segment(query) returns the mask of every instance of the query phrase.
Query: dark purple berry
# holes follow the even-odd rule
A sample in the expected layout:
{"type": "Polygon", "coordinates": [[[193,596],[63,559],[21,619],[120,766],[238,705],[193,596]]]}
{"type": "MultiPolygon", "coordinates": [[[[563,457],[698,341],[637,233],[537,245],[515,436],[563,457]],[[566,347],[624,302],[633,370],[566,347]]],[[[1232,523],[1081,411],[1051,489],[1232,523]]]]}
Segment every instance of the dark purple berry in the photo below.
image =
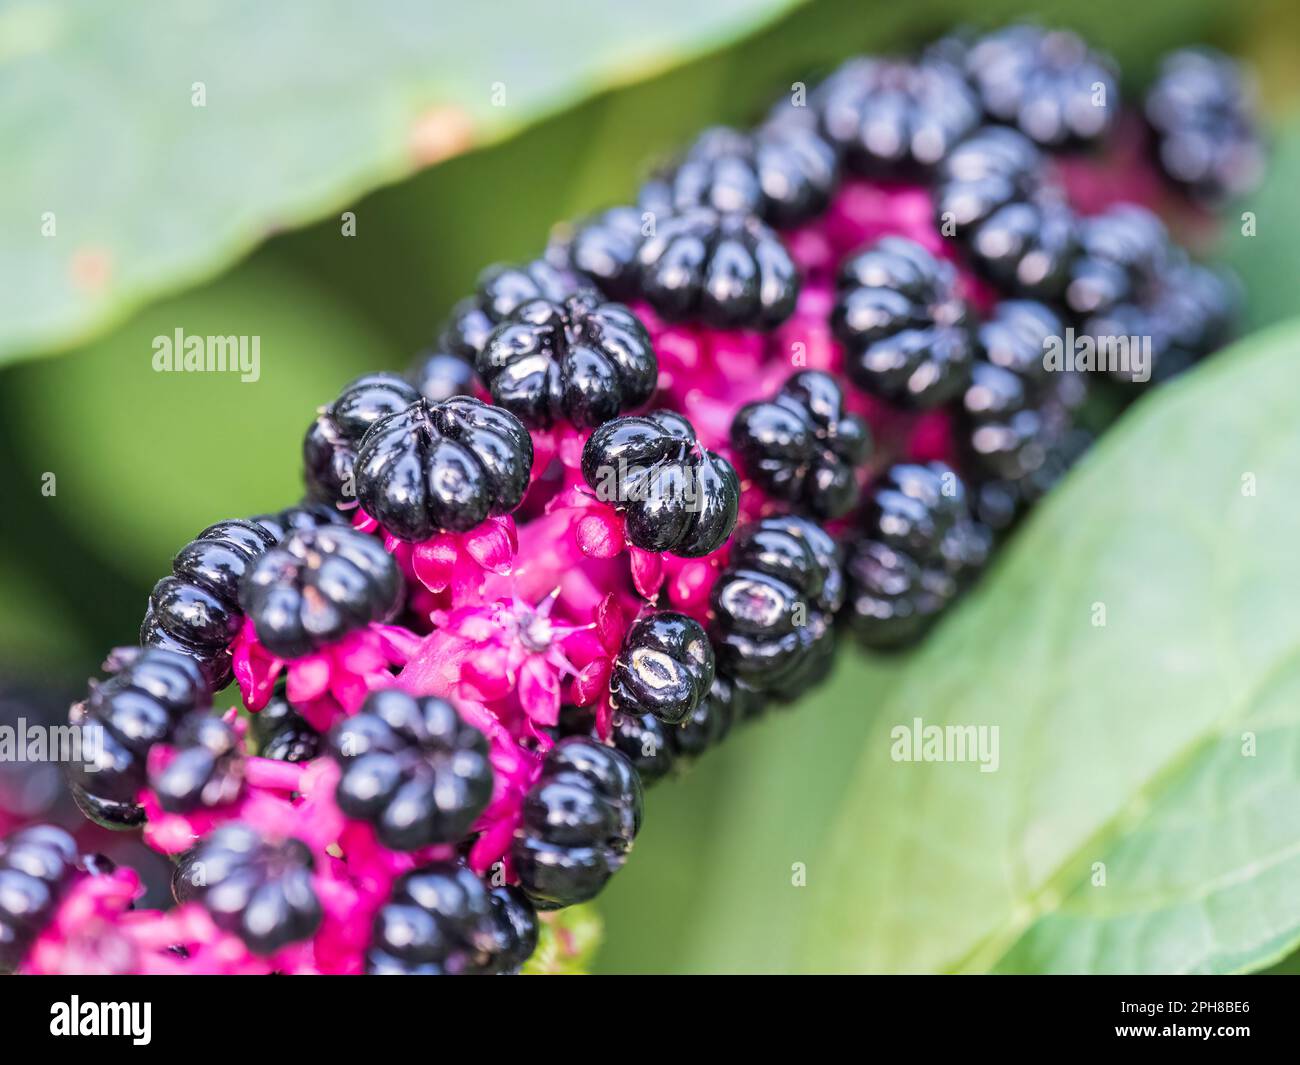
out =
{"type": "Polygon", "coordinates": [[[260,757],[295,763],[308,761],[318,756],[323,746],[323,737],[299,713],[290,703],[281,688],[275,693],[265,707],[250,716],[250,731],[257,745],[257,752],[260,757]]]}
{"type": "Polygon", "coordinates": [[[176,750],[163,769],[150,774],[149,784],[162,808],[172,813],[187,813],[202,808],[210,809],[228,804],[238,798],[243,786],[243,765],[238,736],[225,721],[204,711],[188,714],[175,731],[172,742],[176,750]]]}
{"type": "Polygon", "coordinates": [[[419,397],[413,386],[395,374],[377,373],[363,376],[350,383],[333,403],[322,409],[307,431],[303,445],[305,479],[310,497],[331,505],[356,501],[355,466],[359,444],[366,431],[378,420],[407,408],[419,397]]]}
{"type": "Polygon", "coordinates": [[[358,713],[337,725],[330,735],[328,748],[343,769],[335,797],[340,808],[347,816],[372,823],[382,844],[404,852],[439,843],[451,843],[463,838],[491,799],[493,777],[486,738],[480,731],[462,721],[450,702],[433,696],[417,698],[394,688],[370,693],[358,713]]]}
{"type": "Polygon", "coordinates": [[[525,797],[520,825],[511,852],[523,891],[539,910],[552,910],[592,899],[622,866],[640,826],[642,803],[641,785],[631,763],[615,750],[592,739],[573,737],[561,741],[547,755],[540,778],[525,797]]]}
{"type": "Polygon", "coordinates": [[[808,508],[813,514],[823,518],[840,517],[857,505],[859,490],[855,469],[865,461],[870,449],[869,429],[861,418],[845,412],[842,391],[832,375],[817,371],[804,371],[791,376],[772,401],[747,404],[737,414],[731,426],[731,443],[741,457],[746,473],[774,498],[808,508]]]}
{"type": "Polygon", "coordinates": [[[645,615],[635,621],[627,631],[623,645],[614,661],[610,679],[610,700],[614,708],[632,714],[650,713],[669,724],[680,724],[693,713],[707,693],[714,677],[714,654],[704,629],[693,618],[673,612],[661,611],[645,615]]]}
{"type": "Polygon", "coordinates": [[[657,385],[658,367],[648,332],[636,316],[622,304],[604,303],[594,290],[585,290],[561,303],[535,299],[520,305],[488,336],[476,364],[496,403],[533,428],[546,428],[563,419],[580,428],[592,428],[647,402],[657,385]]]}
{"type": "Polygon", "coordinates": [[[17,969],[33,942],[55,914],[62,894],[78,873],[78,853],[75,840],[63,829],[48,825],[34,825],[19,829],[0,841],[0,974],[8,974],[17,969]]]}
{"type": "Polygon", "coordinates": [[[555,253],[565,259],[574,271],[596,286],[607,298],[618,300],[630,300],[636,296],[637,252],[644,238],[652,229],[653,214],[640,207],[615,206],[579,222],[567,233],[562,232],[555,246],[555,253]]]}
{"type": "Polygon", "coordinates": [[[739,507],[739,480],[731,464],[713,452],[698,448],[693,429],[685,418],[670,411],[657,411],[645,416],[625,416],[606,423],[595,431],[584,446],[581,463],[583,475],[598,500],[608,503],[625,516],[625,532],[630,543],[644,550],[697,558],[720,548],[733,529],[739,507]]]}
{"type": "Polygon", "coordinates": [[[471,396],[475,394],[477,380],[472,363],[459,355],[436,349],[421,353],[410,372],[411,380],[421,396],[430,404],[437,404],[456,396],[471,396]]]}
{"type": "Polygon", "coordinates": [[[259,515],[250,519],[271,534],[277,542],[281,540],[293,530],[318,528],[322,526],[347,524],[348,520],[345,514],[332,505],[311,501],[305,501],[277,512],[259,515]]]}
{"type": "Polygon", "coordinates": [[[507,514],[519,505],[529,482],[533,453],[530,434],[513,414],[464,395],[434,405],[422,400],[377,422],[362,440],[357,463],[358,497],[362,507],[390,533],[405,541],[420,542],[440,532],[467,532],[489,517],[507,514]]]}
{"type": "Polygon", "coordinates": [[[830,319],[836,336],[845,344],[847,373],[857,386],[902,407],[929,408],[945,402],[961,391],[967,379],[973,350],[968,308],[957,290],[957,276],[952,264],[939,260],[914,241],[888,236],[846,260],[839,269],[837,299],[830,319]]]}
{"type": "Polygon", "coordinates": [[[293,531],[278,545],[261,556],[244,576],[240,589],[240,603],[255,628],[259,640],[272,654],[287,659],[304,657],[371,623],[389,619],[401,604],[403,584],[399,569],[380,541],[346,526],[327,526],[293,531]]]}
{"type": "Polygon", "coordinates": [[[575,274],[543,258],[518,266],[498,264],[488,268],[480,275],[475,294],[457,304],[441,337],[440,347],[473,363],[493,329],[523,304],[538,299],[561,302],[576,294],[583,286],[575,274]]]}

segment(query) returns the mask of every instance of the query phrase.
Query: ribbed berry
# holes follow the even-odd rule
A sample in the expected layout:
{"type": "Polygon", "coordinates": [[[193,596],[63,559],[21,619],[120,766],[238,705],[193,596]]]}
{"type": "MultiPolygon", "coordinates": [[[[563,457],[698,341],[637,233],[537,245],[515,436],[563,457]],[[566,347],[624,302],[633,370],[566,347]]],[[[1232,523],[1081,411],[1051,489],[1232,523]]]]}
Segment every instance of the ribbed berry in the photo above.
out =
{"type": "Polygon", "coordinates": [[[1263,172],[1265,151],[1260,138],[1255,85],[1241,64],[1214,49],[1198,48],[1172,52],[1162,59],[1159,72],[1145,99],[1145,114],[1154,134],[1157,159],[1166,176],[1201,197],[1213,200],[1245,194],[1255,187],[1263,172]]]}
{"type": "Polygon", "coordinates": [[[255,560],[276,543],[269,532],[257,523],[229,519],[210,526],[179,551],[172,562],[172,574],[155,584],[140,632],[140,644],[188,655],[198,662],[213,691],[224,687],[231,678],[229,645],[242,627],[243,615],[238,603],[239,582],[255,560]]]}
{"type": "Polygon", "coordinates": [[[986,562],[990,542],[987,530],[972,519],[964,483],[947,465],[935,462],[924,465],[903,463],[890,468],[874,488],[865,512],[863,534],[851,547],[846,565],[848,615],[854,629],[868,646],[883,648],[900,647],[915,640],[944,608],[956,598],[964,583],[986,562]]]}
{"type": "Polygon", "coordinates": [[[462,721],[450,702],[433,696],[417,698],[393,688],[370,693],[358,713],[337,725],[329,737],[329,751],[344,769],[335,794],[340,809],[350,817],[372,823],[381,842],[396,850],[409,851],[434,844],[455,842],[466,834],[491,798],[493,778],[485,736],[462,721]]]}
{"type": "Polygon", "coordinates": [[[298,839],[266,840],[256,828],[240,822],[231,822],[215,828],[182,857],[173,876],[173,891],[178,902],[197,900],[206,907],[218,927],[239,936],[253,953],[270,955],[290,944],[311,938],[320,926],[324,913],[312,882],[314,859],[309,848],[298,839]]]}
{"type": "Polygon", "coordinates": [[[78,853],[75,840],[62,829],[48,825],[35,825],[20,829],[0,841],[0,974],[12,973],[19,966],[34,940],[54,916],[63,893],[78,873],[78,853]]]}
{"type": "Polygon", "coordinates": [[[719,212],[737,212],[758,216],[770,225],[784,228],[798,225],[821,213],[828,206],[838,178],[838,161],[834,149],[813,129],[796,123],[775,121],[748,133],[724,127],[709,128],[699,135],[682,158],[643,189],[641,206],[658,214],[673,213],[695,207],[707,207],[719,212]]]}
{"type": "MultiPolygon", "coordinates": [[[[951,146],[975,128],[980,118],[979,106],[960,72],[944,62],[862,58],[848,61],[813,91],[808,110],[818,117],[822,134],[841,153],[848,168],[868,177],[904,177],[927,171],[940,161],[951,146]]],[[[784,104],[782,112],[800,110],[784,104]]]]}
{"type": "Polygon", "coordinates": [[[628,629],[610,675],[610,702],[616,708],[632,714],[650,713],[669,724],[678,724],[690,717],[708,693],[715,671],[714,653],[702,625],[688,616],[668,611],[659,611],[639,617],[628,629]]]}
{"type": "Polygon", "coordinates": [[[462,395],[434,405],[422,400],[377,422],[362,441],[357,464],[358,497],[363,508],[394,536],[417,543],[442,531],[466,532],[491,515],[505,515],[518,506],[528,485],[533,455],[532,441],[523,425],[511,413],[462,395]]]}
{"type": "Polygon", "coordinates": [[[783,322],[794,310],[800,286],[799,270],[776,234],[756,217],[736,212],[723,213],[703,206],[656,220],[655,232],[643,241],[637,251],[637,293],[670,321],[698,321],[718,329],[769,329],[783,322]]]}
{"type": "Polygon", "coordinates": [[[347,524],[348,520],[344,513],[330,504],[307,500],[276,512],[258,515],[249,520],[261,526],[278,542],[293,530],[318,528],[322,526],[347,524]]]}
{"type": "Polygon", "coordinates": [[[624,305],[604,302],[594,290],[584,290],[560,303],[539,299],[520,304],[487,338],[477,360],[477,370],[491,391],[494,402],[512,413],[530,428],[546,428],[563,419],[580,428],[592,428],[647,402],[655,388],[659,369],[648,332],[636,316],[624,305]]]}
{"type": "Polygon", "coordinates": [[[523,304],[536,299],[561,302],[576,294],[582,286],[579,278],[572,272],[542,258],[519,266],[499,264],[489,267],[480,274],[475,293],[455,305],[440,339],[439,347],[473,363],[493,329],[523,304]]]}
{"type": "Polygon", "coordinates": [[[1050,300],[1060,297],[1076,250],[1076,222],[1060,191],[1046,181],[1042,155],[1027,137],[1008,127],[983,127],[951,150],[935,172],[935,218],[942,234],[956,240],[979,271],[1008,294],[1050,300]]]}
{"type": "Polygon", "coordinates": [[[833,331],[845,345],[847,373],[857,386],[895,404],[911,408],[927,408],[941,404],[960,392],[966,382],[973,353],[968,308],[957,292],[956,272],[951,264],[936,258],[917,243],[898,237],[886,237],[842,263],[837,282],[837,297],[831,320],[833,331]]]}
{"type": "Polygon", "coordinates": [[[1177,253],[1160,218],[1147,208],[1131,204],[1118,204],[1099,214],[1082,220],[1079,227],[1080,249],[1071,266],[1069,282],[1064,293],[1065,306],[1076,316],[1081,318],[1107,311],[1118,304],[1141,301],[1143,293],[1168,266],[1177,253]]]}
{"type": "Polygon", "coordinates": [[[200,711],[186,716],[177,728],[171,741],[176,749],[170,761],[159,771],[150,774],[149,784],[163,810],[176,813],[187,813],[202,808],[215,808],[234,801],[240,794],[243,784],[243,767],[239,739],[233,728],[220,718],[200,711]]]}
{"type": "Polygon", "coordinates": [[[133,827],[145,820],[143,811],[136,798],[146,783],[146,760],[154,743],[169,742],[179,721],[193,711],[206,711],[210,705],[210,691],[196,662],[188,656],[150,647],[136,654],[114,676],[93,686],[87,699],[71,708],[70,723],[95,732],[84,736],[83,750],[86,760],[69,763],[68,772],[75,800],[89,818],[109,828],[133,827]]]}
{"type": "Polygon", "coordinates": [[[644,238],[652,229],[653,214],[641,207],[615,206],[580,221],[572,227],[562,227],[553,247],[553,253],[568,263],[572,270],[591,282],[607,297],[616,300],[629,300],[637,296],[637,252],[644,238]]]}
{"type": "Polygon", "coordinates": [[[325,739],[309,724],[289,702],[281,688],[259,712],[250,715],[250,732],[257,746],[257,752],[261,757],[294,763],[308,761],[318,756],[323,748],[325,739]]]}
{"type": "Polygon", "coordinates": [[[737,414],[731,426],[731,444],[740,455],[745,473],[773,497],[805,508],[822,519],[841,516],[857,505],[859,490],[855,469],[865,461],[871,447],[868,425],[859,417],[845,412],[842,391],[833,376],[819,371],[803,371],[791,376],[772,401],[747,404],[737,414]]]}
{"type": "Polygon", "coordinates": [[[462,356],[435,348],[421,353],[416,359],[409,373],[410,380],[422,397],[430,404],[437,404],[455,396],[475,394],[477,382],[473,364],[462,356]]]}
{"type": "Polygon", "coordinates": [[[832,538],[813,521],[796,516],[768,517],[742,529],[732,545],[729,562],[712,589],[712,634],[720,671],[756,689],[786,695],[814,681],[812,666],[823,663],[833,643],[832,618],[845,599],[840,553],[832,538]]]}
{"type": "Polygon", "coordinates": [[[739,505],[739,480],[731,464],[713,452],[698,447],[693,428],[684,417],[669,411],[656,411],[644,416],[627,416],[607,422],[591,434],[580,458],[583,475],[598,500],[608,503],[625,516],[626,537],[634,546],[650,551],[665,551],[689,558],[709,554],[723,544],[734,527],[739,505]]]}
{"type": "Polygon", "coordinates": [[[547,755],[539,780],[527,794],[512,849],[512,856],[523,890],[538,910],[552,910],[591,899],[623,864],[641,824],[642,792],[638,776],[626,757],[594,740],[575,736],[561,741],[547,755]]]}
{"type": "Polygon", "coordinates": [[[345,526],[330,526],[294,531],[255,562],[240,582],[240,603],[253,624],[260,642],[273,654],[282,658],[298,658],[313,652],[374,621],[386,621],[400,606],[403,586],[401,574],[393,560],[378,540],[345,526]]]}
{"type": "Polygon", "coordinates": [[[528,904],[515,889],[499,888],[492,891],[467,867],[451,862],[435,862],[406,873],[395,884],[390,898],[376,915],[370,946],[366,954],[366,973],[374,975],[471,975],[498,974],[515,971],[535,948],[537,932],[536,918],[528,904]]]}
{"type": "Polygon", "coordinates": [[[1119,110],[1118,83],[1112,61],[1090,50],[1077,34],[1060,30],[1046,30],[1037,26],[1015,25],[989,34],[975,42],[966,53],[966,70],[986,113],[997,121],[1011,124],[1039,144],[1053,148],[1097,141],[1109,131],[1119,110]]]}
{"type": "Polygon", "coordinates": [[[308,493],[312,498],[333,505],[356,500],[355,469],[358,447],[365,433],[376,421],[407,408],[419,397],[415,387],[395,374],[376,373],[363,376],[348,384],[332,404],[323,408],[309,427],[303,442],[304,472],[308,493]]]}

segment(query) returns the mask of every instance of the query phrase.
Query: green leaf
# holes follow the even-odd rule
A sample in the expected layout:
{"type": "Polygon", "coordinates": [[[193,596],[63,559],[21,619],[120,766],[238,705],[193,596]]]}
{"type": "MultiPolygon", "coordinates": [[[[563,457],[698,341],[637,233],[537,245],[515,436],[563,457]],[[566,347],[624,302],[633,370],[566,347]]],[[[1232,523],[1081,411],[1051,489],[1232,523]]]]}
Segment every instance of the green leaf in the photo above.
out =
{"type": "Polygon", "coordinates": [[[75,342],[151,297],[212,275],[278,229],[298,226],[348,205],[365,192],[474,146],[490,143],[584,97],[645,77],[701,54],[771,19],[794,0],[660,0],[652,14],[638,5],[581,0],[559,12],[521,0],[479,4],[432,4],[419,0],[284,2],[271,13],[257,0],[201,5],[141,0],[127,6],[83,2],[14,4],[0,13],[0,129],[6,162],[6,194],[0,201],[0,359],[75,342]]]}
{"type": "Polygon", "coordinates": [[[1300,941],[1300,779],[1294,769],[1300,738],[1300,613],[1294,606],[1300,563],[1293,541],[1300,522],[1300,440],[1293,423],[1300,397],[1300,327],[1293,321],[1249,340],[1141,403],[1044,505],[969,601],[917,653],[860,747],[854,781],[842,803],[826,858],[810,868],[802,965],[810,969],[912,971],[1222,972],[1258,968],[1278,960],[1300,941]],[[918,717],[927,725],[997,728],[1000,759],[995,773],[970,762],[895,761],[893,729],[918,717]]]}
{"type": "Polygon", "coordinates": [[[593,956],[600,944],[602,925],[600,917],[592,906],[584,904],[541,915],[538,946],[522,970],[524,975],[586,975],[593,956]]]}

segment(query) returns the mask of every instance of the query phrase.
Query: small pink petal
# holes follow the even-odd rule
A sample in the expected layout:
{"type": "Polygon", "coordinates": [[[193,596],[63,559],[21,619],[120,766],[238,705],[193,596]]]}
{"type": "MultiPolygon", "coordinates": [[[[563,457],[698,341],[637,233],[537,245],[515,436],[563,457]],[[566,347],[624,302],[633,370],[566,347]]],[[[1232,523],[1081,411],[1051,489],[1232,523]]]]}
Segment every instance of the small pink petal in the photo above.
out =
{"type": "Polygon", "coordinates": [[[483,568],[501,574],[508,574],[513,560],[514,548],[507,530],[500,525],[493,523],[485,523],[464,536],[464,547],[471,557],[483,568]]]}
{"type": "Polygon", "coordinates": [[[616,653],[621,647],[627,626],[627,622],[614,594],[610,593],[602,602],[597,609],[595,621],[597,631],[606,650],[612,654],[616,653]]]}
{"type": "Polygon", "coordinates": [[[286,688],[286,694],[290,702],[294,704],[311,702],[321,696],[329,689],[331,670],[331,666],[328,658],[319,654],[303,658],[289,664],[286,688]]]}
{"type": "Polygon", "coordinates": [[[594,702],[604,692],[608,678],[610,662],[604,658],[590,663],[581,669],[574,678],[571,687],[571,699],[577,706],[587,706],[594,702]]]}
{"type": "Polygon", "coordinates": [[[633,546],[630,550],[633,583],[639,593],[648,600],[652,600],[656,597],[663,578],[663,558],[659,553],[644,551],[633,546]]]}
{"type": "Polygon", "coordinates": [[[532,656],[525,663],[519,674],[518,694],[521,706],[531,720],[540,725],[552,726],[558,723],[560,704],[560,684],[555,670],[540,656],[532,656]]]}
{"type": "Polygon", "coordinates": [[[624,548],[624,524],[622,518],[610,507],[597,507],[578,521],[576,529],[576,537],[579,548],[584,555],[593,558],[611,558],[617,556],[624,548]]]}

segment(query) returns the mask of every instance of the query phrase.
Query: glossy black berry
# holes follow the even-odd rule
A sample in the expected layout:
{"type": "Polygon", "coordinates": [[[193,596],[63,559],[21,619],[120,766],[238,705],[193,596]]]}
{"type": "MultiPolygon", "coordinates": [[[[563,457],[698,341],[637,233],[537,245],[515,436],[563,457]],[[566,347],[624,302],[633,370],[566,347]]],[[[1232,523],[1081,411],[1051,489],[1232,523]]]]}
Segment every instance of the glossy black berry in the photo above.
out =
{"type": "Polygon", "coordinates": [[[1040,145],[1055,148],[1098,141],[1111,129],[1120,107],[1115,67],[1110,60],[1090,50],[1080,36],[1068,31],[1044,29],[1036,26],[1016,25],[989,34],[973,43],[966,54],[966,71],[986,113],[996,121],[1010,124],[1040,145]]]}
{"type": "Polygon", "coordinates": [[[696,207],[706,207],[722,213],[736,212],[758,216],[772,226],[785,228],[801,224],[826,210],[838,178],[838,162],[835,150],[813,129],[798,123],[775,121],[748,133],[719,126],[703,131],[680,160],[650,183],[641,195],[642,206],[659,214],[669,214],[696,207]]]}
{"type": "Polygon", "coordinates": [[[886,237],[843,262],[837,279],[837,297],[831,320],[834,333],[845,344],[847,373],[857,386],[902,407],[929,408],[945,402],[960,392],[967,379],[973,348],[968,307],[957,291],[957,274],[952,264],[936,258],[917,243],[898,237],[886,237]]]}
{"type": "Polygon", "coordinates": [[[137,796],[146,783],[146,761],[153,744],[169,742],[181,720],[194,711],[206,711],[210,706],[210,692],[199,666],[192,657],[156,648],[146,648],[134,656],[115,675],[93,686],[87,699],[73,707],[68,719],[83,730],[83,759],[67,765],[74,798],[91,819],[111,828],[133,827],[144,821],[144,812],[137,802],[137,796]]]}
{"type": "Polygon", "coordinates": [[[332,505],[308,500],[277,512],[259,515],[250,519],[271,534],[277,542],[281,540],[293,530],[316,528],[327,525],[338,525],[349,524],[345,514],[332,505]]]}
{"type": "Polygon", "coordinates": [[[498,264],[488,268],[480,275],[475,293],[455,306],[441,337],[440,347],[473,364],[492,330],[523,304],[538,299],[561,303],[584,287],[575,273],[542,257],[520,266],[498,264]]]}
{"type": "Polygon", "coordinates": [[[814,90],[808,108],[818,117],[822,134],[841,153],[848,169],[865,176],[912,176],[934,167],[954,144],[975,128],[980,119],[979,106],[960,72],[947,63],[926,60],[915,62],[895,59],[865,58],[850,60],[814,90]]]}
{"type": "Polygon", "coordinates": [[[150,774],[149,785],[163,809],[175,813],[188,813],[201,808],[209,809],[225,805],[237,799],[243,787],[243,766],[239,740],[233,728],[219,717],[200,711],[186,716],[177,728],[171,741],[175,749],[166,765],[150,774]]]}
{"type": "Polygon", "coordinates": [[[932,566],[923,567],[906,554],[875,540],[864,539],[851,545],[846,563],[846,573],[850,591],[848,614],[853,631],[865,645],[874,649],[896,649],[915,643],[956,595],[956,583],[942,569],[932,566]]]}
{"type": "Polygon", "coordinates": [[[626,758],[611,748],[590,739],[575,737],[560,741],[547,755],[539,780],[525,797],[520,824],[511,850],[522,888],[538,910],[553,910],[593,898],[623,864],[640,827],[642,803],[641,786],[635,770],[626,758]]]}
{"type": "Polygon", "coordinates": [[[453,843],[465,835],[491,799],[493,777],[486,738],[480,731],[462,721],[450,702],[434,696],[417,698],[396,689],[371,692],[357,714],[338,724],[329,736],[329,751],[344,769],[335,794],[339,807],[347,816],[372,823],[381,842],[394,850],[409,851],[437,843],[453,843]]]}
{"type": "Polygon", "coordinates": [[[75,841],[66,831],[50,825],[35,825],[17,830],[0,841],[0,974],[12,973],[21,963],[26,953],[43,928],[54,916],[63,892],[78,874],[78,853],[75,841]]]}
{"type": "Polygon", "coordinates": [[[622,304],[604,302],[594,290],[585,290],[561,303],[540,299],[521,304],[487,337],[476,365],[496,404],[516,415],[529,428],[546,428],[561,420],[580,428],[592,428],[647,402],[656,387],[658,366],[648,332],[636,316],[622,304]]]}
{"type": "Polygon", "coordinates": [[[371,943],[366,955],[366,973],[373,975],[474,975],[508,971],[518,965],[528,937],[527,916],[521,908],[502,913],[503,902],[495,899],[481,880],[469,869],[454,862],[435,862],[406,873],[395,884],[390,898],[376,915],[371,943]],[[513,918],[521,920],[521,928],[514,930],[513,918]]]}
{"type": "Polygon", "coordinates": [[[177,553],[172,564],[172,574],[155,584],[140,632],[140,644],[189,655],[201,666],[213,691],[223,687],[231,680],[229,646],[244,621],[238,602],[239,583],[254,561],[276,542],[268,530],[250,521],[228,520],[211,525],[177,553]]]}
{"type": "Polygon", "coordinates": [[[607,297],[616,300],[629,300],[637,296],[637,252],[645,236],[652,231],[653,213],[640,206],[615,206],[580,221],[568,232],[562,231],[555,245],[555,253],[566,261],[572,269],[593,284],[607,297]]]}
{"type": "Polygon", "coordinates": [[[714,653],[704,629],[692,618],[674,612],[660,611],[639,617],[628,629],[623,645],[613,663],[610,679],[610,701],[615,708],[631,714],[650,713],[669,724],[678,724],[689,718],[707,694],[714,677],[714,653]]]}
{"type": "Polygon", "coordinates": [[[723,544],[734,527],[739,505],[739,480],[732,465],[720,456],[697,446],[693,428],[683,416],[664,410],[641,416],[626,416],[605,423],[592,434],[584,447],[581,463],[583,475],[598,500],[608,503],[624,515],[627,539],[635,546],[648,551],[665,551],[689,558],[709,554],[723,544]]]}
{"type": "Polygon", "coordinates": [[[534,448],[527,431],[513,414],[462,395],[434,405],[422,400],[401,412],[379,420],[364,437],[358,456],[358,495],[362,507],[390,533],[405,541],[420,542],[440,532],[467,532],[491,515],[505,515],[519,505],[529,482],[534,448]]]}
{"type": "Polygon", "coordinates": [[[1157,160],[1167,177],[1202,198],[1213,201],[1249,193],[1257,184],[1264,168],[1265,150],[1260,137],[1255,85],[1241,64],[1214,49],[1200,48],[1176,51],[1163,58],[1157,78],[1145,97],[1145,115],[1153,131],[1157,160]]]}
{"type": "Polygon", "coordinates": [[[979,328],[979,354],[962,401],[959,423],[961,443],[969,458],[970,467],[979,481],[996,480],[1013,484],[1026,481],[1060,454],[1060,446],[1072,431],[1075,412],[1085,398],[1086,386],[1082,375],[1066,370],[1048,372],[1043,363],[1052,346],[1064,343],[1064,324],[1050,308],[1036,302],[1008,300],[1000,302],[991,318],[979,328]]]}
{"type": "Polygon", "coordinates": [[[517,973],[536,950],[539,936],[539,924],[535,909],[521,889],[513,885],[500,885],[491,889],[490,895],[497,931],[497,940],[490,954],[489,971],[496,975],[508,975],[517,973]]]}
{"type": "Polygon", "coordinates": [[[240,602],[266,649],[280,658],[298,658],[314,652],[375,621],[386,621],[400,606],[403,584],[399,569],[380,541],[346,526],[329,526],[292,531],[283,541],[260,557],[245,575],[240,585],[240,602]]]}
{"type": "Polygon", "coordinates": [[[1065,285],[1076,250],[1076,221],[1059,190],[1045,179],[1043,156],[1027,137],[1008,127],[984,127],[953,148],[936,170],[934,190],[936,221],[942,234],[957,241],[978,271],[1008,294],[1045,300],[1057,299],[1065,285]]]}
{"type": "Polygon", "coordinates": [[[261,757],[295,763],[308,761],[320,755],[324,745],[322,735],[307,722],[290,703],[281,689],[277,691],[263,709],[250,716],[250,731],[261,757]]]}
{"type": "Polygon", "coordinates": [[[742,461],[745,473],[774,498],[803,507],[823,519],[841,516],[857,505],[859,490],[855,469],[865,461],[871,448],[867,424],[858,416],[846,413],[840,387],[831,375],[818,371],[804,371],[791,376],[771,401],[748,404],[738,412],[731,426],[731,442],[742,461]]]}
{"type": "Polygon", "coordinates": [[[1064,293],[1064,301],[1068,310],[1080,318],[1108,311],[1119,304],[1141,302],[1145,292],[1178,254],[1163,223],[1155,213],[1145,207],[1120,203],[1100,214],[1081,220],[1079,228],[1080,247],[1071,267],[1070,278],[1064,293]]]}
{"type": "Polygon", "coordinates": [[[733,543],[729,561],[712,589],[712,635],[720,672],[758,690],[784,695],[813,682],[813,666],[824,662],[823,653],[833,645],[832,618],[845,599],[840,549],[822,528],[806,518],[791,515],[766,518],[742,529],[733,543]]]}
{"type": "Polygon", "coordinates": [[[437,349],[420,353],[409,373],[412,383],[427,402],[437,404],[456,396],[475,394],[477,380],[472,363],[459,355],[437,349]]]}
{"type": "Polygon", "coordinates": [[[720,674],[715,675],[709,690],[689,717],[669,733],[675,757],[682,759],[696,759],[726,739],[737,718],[734,697],[734,683],[720,674]]]}
{"type": "Polygon", "coordinates": [[[303,442],[304,474],[308,493],[311,498],[333,505],[356,500],[355,468],[358,448],[362,438],[371,425],[383,418],[406,409],[419,397],[415,387],[395,374],[376,373],[363,376],[350,383],[333,403],[322,409],[309,427],[303,442]]]}
{"type": "Polygon", "coordinates": [[[800,284],[799,271],[778,236],[759,219],[743,213],[725,213],[701,206],[658,220],[653,234],[644,239],[637,252],[637,292],[666,319],[674,321],[697,320],[719,329],[769,329],[783,322],[794,311],[800,284]]]}
{"type": "Polygon", "coordinates": [[[234,822],[219,826],[199,841],[179,862],[173,878],[173,893],[180,904],[195,899],[204,905],[219,928],[239,936],[252,952],[265,956],[315,935],[324,915],[311,878],[315,862],[308,846],[296,839],[276,841],[265,839],[257,829],[244,823],[234,822]]]}

